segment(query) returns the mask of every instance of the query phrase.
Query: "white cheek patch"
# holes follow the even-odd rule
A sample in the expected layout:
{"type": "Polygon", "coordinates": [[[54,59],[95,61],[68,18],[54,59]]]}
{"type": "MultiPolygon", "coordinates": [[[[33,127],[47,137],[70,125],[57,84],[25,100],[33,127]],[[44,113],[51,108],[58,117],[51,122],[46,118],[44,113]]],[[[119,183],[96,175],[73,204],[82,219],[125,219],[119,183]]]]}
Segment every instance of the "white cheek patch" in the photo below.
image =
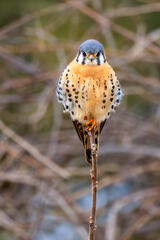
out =
{"type": "Polygon", "coordinates": [[[78,58],[78,62],[81,64],[82,64],[84,60],[84,56],[83,56],[82,52],[81,52],[78,58]]]}
{"type": "Polygon", "coordinates": [[[100,65],[105,63],[105,61],[104,57],[102,53],[100,53],[99,59],[100,65]]]}

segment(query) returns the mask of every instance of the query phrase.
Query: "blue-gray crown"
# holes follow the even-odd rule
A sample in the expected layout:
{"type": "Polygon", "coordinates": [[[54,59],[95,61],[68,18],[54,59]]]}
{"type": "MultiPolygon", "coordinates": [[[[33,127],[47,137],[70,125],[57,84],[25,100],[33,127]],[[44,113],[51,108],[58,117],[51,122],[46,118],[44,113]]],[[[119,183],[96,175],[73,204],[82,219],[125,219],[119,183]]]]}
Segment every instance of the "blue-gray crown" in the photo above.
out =
{"type": "Polygon", "coordinates": [[[81,44],[79,48],[79,52],[83,52],[82,51],[86,53],[91,53],[95,54],[99,52],[100,52],[104,53],[104,49],[102,44],[98,41],[93,39],[88,39],[90,40],[87,40],[81,44]]]}

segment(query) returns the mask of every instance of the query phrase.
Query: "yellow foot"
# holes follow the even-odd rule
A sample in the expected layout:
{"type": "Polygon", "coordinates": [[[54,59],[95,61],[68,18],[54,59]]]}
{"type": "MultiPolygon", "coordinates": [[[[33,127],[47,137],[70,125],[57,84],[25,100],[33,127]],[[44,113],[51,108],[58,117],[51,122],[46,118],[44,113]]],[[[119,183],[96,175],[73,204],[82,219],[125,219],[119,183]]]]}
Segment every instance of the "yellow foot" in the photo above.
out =
{"type": "Polygon", "coordinates": [[[89,126],[89,131],[93,131],[92,130],[96,125],[96,121],[97,120],[93,119],[89,121],[88,121],[87,125],[89,126]]]}

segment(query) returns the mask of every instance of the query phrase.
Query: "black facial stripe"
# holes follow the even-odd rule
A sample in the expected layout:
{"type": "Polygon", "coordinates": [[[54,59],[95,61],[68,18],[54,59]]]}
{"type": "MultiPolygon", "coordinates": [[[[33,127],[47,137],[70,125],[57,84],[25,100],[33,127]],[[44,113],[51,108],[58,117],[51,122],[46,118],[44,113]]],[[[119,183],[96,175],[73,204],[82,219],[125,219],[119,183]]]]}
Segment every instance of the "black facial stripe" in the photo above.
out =
{"type": "Polygon", "coordinates": [[[97,65],[100,65],[100,58],[98,54],[97,59],[97,65]]]}
{"type": "Polygon", "coordinates": [[[77,63],[78,62],[80,53],[79,51],[77,58],[76,59],[77,63]]]}
{"type": "Polygon", "coordinates": [[[103,53],[104,63],[106,62],[106,59],[103,52],[102,55],[103,53]]]}
{"type": "Polygon", "coordinates": [[[86,59],[87,58],[83,57],[82,65],[84,65],[86,61],[86,59]]]}

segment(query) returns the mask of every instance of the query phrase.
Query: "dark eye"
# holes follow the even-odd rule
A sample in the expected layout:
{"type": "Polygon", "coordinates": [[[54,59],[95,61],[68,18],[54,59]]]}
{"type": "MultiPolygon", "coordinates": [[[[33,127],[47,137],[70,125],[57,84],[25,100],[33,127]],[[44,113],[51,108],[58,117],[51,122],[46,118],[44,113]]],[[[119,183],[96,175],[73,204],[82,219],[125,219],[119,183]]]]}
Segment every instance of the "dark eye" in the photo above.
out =
{"type": "Polygon", "coordinates": [[[96,56],[99,57],[100,56],[100,52],[98,52],[96,56]]]}
{"type": "Polygon", "coordinates": [[[84,52],[83,51],[83,56],[86,57],[86,53],[84,52]]]}

